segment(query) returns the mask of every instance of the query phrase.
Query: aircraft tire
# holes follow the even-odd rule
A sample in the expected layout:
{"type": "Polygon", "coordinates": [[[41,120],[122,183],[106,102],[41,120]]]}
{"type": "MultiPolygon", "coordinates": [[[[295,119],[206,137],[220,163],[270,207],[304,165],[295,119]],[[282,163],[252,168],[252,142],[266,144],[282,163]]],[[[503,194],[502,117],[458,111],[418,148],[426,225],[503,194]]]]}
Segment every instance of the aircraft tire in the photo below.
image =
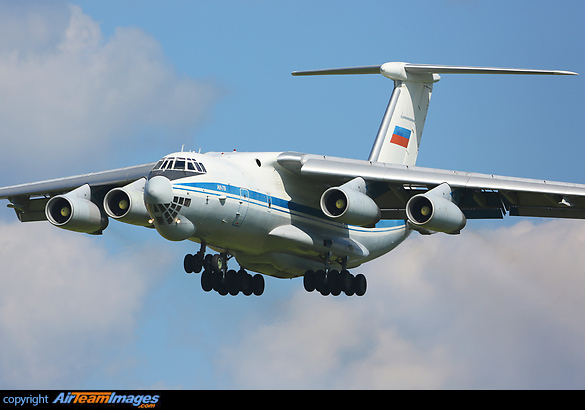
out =
{"type": "Polygon", "coordinates": [[[367,287],[367,282],[365,277],[363,274],[359,274],[355,277],[353,285],[355,292],[356,296],[362,296],[366,293],[367,287]]]}
{"type": "Polygon", "coordinates": [[[326,274],[324,270],[317,270],[315,273],[315,289],[321,293],[323,295],[329,295],[326,274]]]}
{"type": "Polygon", "coordinates": [[[334,296],[338,296],[341,292],[340,274],[339,271],[335,270],[331,270],[327,275],[327,280],[329,287],[330,294],[334,296]]]}
{"type": "Polygon", "coordinates": [[[252,281],[252,287],[254,295],[258,296],[262,295],[265,288],[265,283],[264,278],[261,274],[257,274],[253,276],[252,281]]]}
{"type": "Polygon", "coordinates": [[[187,254],[184,259],[184,269],[187,274],[193,273],[200,273],[202,269],[204,264],[203,260],[199,254],[187,254]]]}
{"type": "Polygon", "coordinates": [[[307,292],[313,292],[315,289],[315,284],[316,276],[314,271],[312,270],[307,270],[303,278],[303,283],[304,287],[307,292]]]}
{"type": "Polygon", "coordinates": [[[205,270],[202,274],[201,279],[201,283],[202,289],[206,292],[213,290],[213,273],[209,270],[205,270]]]}
{"type": "Polygon", "coordinates": [[[199,273],[202,271],[204,262],[202,257],[200,256],[202,255],[194,254],[191,262],[191,266],[193,273],[199,273]]]}
{"type": "Polygon", "coordinates": [[[226,272],[225,281],[227,289],[230,294],[230,295],[235,296],[239,293],[241,287],[238,280],[239,279],[235,270],[229,270],[226,272]]]}
{"type": "Polygon", "coordinates": [[[192,264],[193,266],[193,255],[189,254],[187,254],[184,259],[184,269],[187,274],[193,273],[192,264]]]}
{"type": "Polygon", "coordinates": [[[247,296],[249,296],[253,293],[252,284],[252,276],[245,271],[246,270],[241,269],[237,274],[239,277],[240,288],[243,294],[247,296]]]}
{"type": "Polygon", "coordinates": [[[213,255],[211,254],[206,254],[203,261],[203,267],[206,269],[211,270],[211,266],[213,255]]]}
{"type": "Polygon", "coordinates": [[[343,270],[340,272],[340,276],[339,281],[341,290],[347,295],[349,296],[353,295],[352,289],[353,281],[353,275],[347,270],[343,270]]]}
{"type": "Polygon", "coordinates": [[[219,284],[215,290],[221,295],[224,296],[228,295],[229,291],[226,283],[225,280],[219,280],[219,284]]]}

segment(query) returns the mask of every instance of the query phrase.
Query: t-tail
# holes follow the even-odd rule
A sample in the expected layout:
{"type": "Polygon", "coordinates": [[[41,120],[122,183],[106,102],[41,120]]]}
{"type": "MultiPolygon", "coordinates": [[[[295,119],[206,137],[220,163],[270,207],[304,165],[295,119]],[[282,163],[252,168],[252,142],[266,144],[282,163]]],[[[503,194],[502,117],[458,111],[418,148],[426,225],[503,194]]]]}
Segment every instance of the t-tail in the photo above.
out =
{"type": "Polygon", "coordinates": [[[577,75],[577,73],[566,71],[519,69],[484,67],[455,66],[416,64],[397,62],[390,62],[382,65],[293,72],[293,76],[320,75],[379,74],[394,81],[394,88],[369,157],[369,161],[408,165],[415,165],[421,141],[422,134],[434,83],[440,80],[439,74],[504,74],[545,75],[577,75]]]}

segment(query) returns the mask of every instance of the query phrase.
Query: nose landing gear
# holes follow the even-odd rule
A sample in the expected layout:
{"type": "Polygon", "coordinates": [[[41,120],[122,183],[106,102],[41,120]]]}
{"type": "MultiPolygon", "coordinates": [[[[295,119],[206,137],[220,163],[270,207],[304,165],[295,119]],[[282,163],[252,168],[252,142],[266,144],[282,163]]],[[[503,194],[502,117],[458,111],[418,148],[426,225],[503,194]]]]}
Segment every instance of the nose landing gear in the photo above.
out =
{"type": "Polygon", "coordinates": [[[214,290],[223,296],[228,294],[235,296],[240,292],[247,296],[253,295],[260,296],[264,292],[265,286],[264,277],[260,274],[251,275],[242,268],[237,271],[227,269],[227,264],[228,256],[226,253],[210,255],[210,254],[205,255],[205,246],[202,246],[198,253],[193,255],[189,254],[185,256],[184,263],[184,268],[187,273],[198,273],[203,270],[201,277],[201,285],[203,290],[207,292],[214,290]]]}

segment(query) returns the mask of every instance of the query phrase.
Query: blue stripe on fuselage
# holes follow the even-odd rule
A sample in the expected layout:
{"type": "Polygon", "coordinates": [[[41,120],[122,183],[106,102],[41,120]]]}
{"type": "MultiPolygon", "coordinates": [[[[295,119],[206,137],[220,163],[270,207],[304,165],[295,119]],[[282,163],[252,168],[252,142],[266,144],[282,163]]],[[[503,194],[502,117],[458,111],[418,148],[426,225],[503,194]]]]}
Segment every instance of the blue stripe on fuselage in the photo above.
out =
{"type": "Polygon", "coordinates": [[[283,199],[271,196],[246,188],[218,183],[207,182],[185,183],[174,183],[174,188],[181,190],[203,193],[216,196],[229,195],[239,200],[243,189],[249,194],[248,199],[257,205],[267,207],[270,199],[271,208],[284,213],[293,213],[306,217],[316,218],[319,222],[338,227],[346,225],[348,229],[355,231],[368,232],[374,229],[380,229],[388,231],[403,227],[406,221],[400,220],[382,220],[377,223],[374,228],[365,228],[336,222],[328,218],[323,218],[323,212],[319,209],[288,200],[283,199]]]}

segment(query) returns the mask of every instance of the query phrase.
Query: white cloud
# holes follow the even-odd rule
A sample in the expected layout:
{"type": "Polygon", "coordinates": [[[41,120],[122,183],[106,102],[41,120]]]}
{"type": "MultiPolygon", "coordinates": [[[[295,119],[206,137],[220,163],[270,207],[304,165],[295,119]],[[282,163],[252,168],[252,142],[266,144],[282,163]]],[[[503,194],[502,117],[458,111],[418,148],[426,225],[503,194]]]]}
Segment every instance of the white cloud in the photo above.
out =
{"type": "MultiPolygon", "coordinates": [[[[3,13],[0,23],[8,22],[7,27],[20,27],[9,35],[10,41],[0,48],[0,136],[3,148],[0,158],[5,165],[22,170],[32,165],[37,174],[41,167],[50,164],[53,171],[63,172],[85,163],[90,157],[94,167],[105,166],[109,154],[130,149],[141,151],[179,149],[181,144],[192,140],[192,129],[206,119],[210,108],[218,97],[218,89],[211,84],[179,76],[166,59],[158,42],[139,28],[118,28],[110,38],[104,39],[99,24],[83,12],[79,6],[61,7],[48,7],[34,3],[28,7],[1,6],[3,13]]],[[[9,29],[0,29],[3,34],[9,29]]]]}
{"type": "Polygon", "coordinates": [[[556,221],[539,224],[523,221],[511,227],[478,233],[468,228],[459,236],[436,235],[429,237],[414,237],[388,255],[362,267],[369,279],[367,294],[361,298],[324,298],[319,295],[300,292],[281,306],[274,321],[245,328],[243,340],[225,345],[221,351],[220,368],[232,377],[236,387],[370,388],[581,388],[585,382],[585,327],[582,319],[585,313],[585,275],[580,267],[585,265],[585,231],[582,221],[556,221]]]}
{"type": "Polygon", "coordinates": [[[102,369],[108,365],[107,356],[111,348],[131,342],[146,295],[161,278],[169,261],[146,242],[137,250],[125,250],[116,255],[106,250],[98,238],[58,230],[46,223],[16,224],[0,224],[0,254],[1,266],[0,307],[0,384],[4,388],[57,388],[65,385],[72,386],[82,382],[94,368],[102,369]]]}

